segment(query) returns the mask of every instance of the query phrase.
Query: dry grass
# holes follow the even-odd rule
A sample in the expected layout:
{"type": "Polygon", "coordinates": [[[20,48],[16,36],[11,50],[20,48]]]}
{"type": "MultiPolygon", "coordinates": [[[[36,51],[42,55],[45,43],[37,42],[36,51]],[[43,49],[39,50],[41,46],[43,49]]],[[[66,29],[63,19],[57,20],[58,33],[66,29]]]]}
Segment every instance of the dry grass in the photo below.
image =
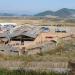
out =
{"type": "Polygon", "coordinates": [[[10,61],[28,61],[26,62],[35,61],[62,61],[66,62],[72,59],[75,59],[75,51],[71,52],[63,52],[60,56],[60,53],[58,52],[55,54],[56,53],[52,54],[46,54],[48,53],[41,55],[43,56],[38,55],[24,56],[10,56],[0,55],[0,62],[1,60],[10,61]]]}
{"type": "Polygon", "coordinates": [[[8,18],[1,18],[0,16],[0,22],[4,23],[5,22],[13,22],[18,24],[18,25],[22,24],[26,24],[39,25],[48,25],[46,24],[51,25],[53,25],[60,24],[68,26],[66,25],[71,26],[73,26],[71,25],[75,26],[75,23],[71,21],[71,23],[69,20],[69,22],[63,19],[62,20],[54,18],[52,19],[28,19],[20,18],[22,19],[16,18],[10,18],[12,19],[8,18]]]}

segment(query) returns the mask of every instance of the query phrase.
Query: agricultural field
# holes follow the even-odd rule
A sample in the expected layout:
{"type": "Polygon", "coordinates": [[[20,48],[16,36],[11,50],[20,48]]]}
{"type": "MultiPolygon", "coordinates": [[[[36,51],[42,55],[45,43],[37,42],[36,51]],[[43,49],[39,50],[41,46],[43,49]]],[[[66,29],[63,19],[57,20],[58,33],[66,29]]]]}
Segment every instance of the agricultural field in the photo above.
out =
{"type": "Polygon", "coordinates": [[[61,18],[54,18],[40,17],[0,17],[0,22],[3,23],[8,23],[6,22],[11,23],[17,23],[19,25],[31,24],[32,25],[56,25],[58,24],[61,25],[59,24],[64,25],[68,26],[66,25],[70,26],[74,26],[75,24],[75,19],[71,19],[65,18],[67,19],[61,18]]]}

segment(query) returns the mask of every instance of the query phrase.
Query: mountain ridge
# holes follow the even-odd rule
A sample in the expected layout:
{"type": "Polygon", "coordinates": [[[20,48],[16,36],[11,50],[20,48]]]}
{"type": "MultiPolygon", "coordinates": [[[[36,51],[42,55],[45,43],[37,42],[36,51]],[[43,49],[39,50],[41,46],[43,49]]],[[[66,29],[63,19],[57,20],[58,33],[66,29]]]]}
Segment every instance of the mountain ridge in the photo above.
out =
{"type": "Polygon", "coordinates": [[[43,13],[43,16],[49,15],[53,16],[64,17],[73,17],[74,14],[75,16],[75,9],[61,8],[63,9],[60,9],[56,11],[48,11],[50,10],[42,12],[35,15],[36,16],[42,16],[43,13]],[[52,14],[52,12],[53,12],[53,13],[52,14]]]}
{"type": "Polygon", "coordinates": [[[12,13],[6,12],[8,13],[2,13],[1,11],[0,16],[11,16],[9,17],[14,16],[23,16],[21,17],[26,16],[37,16],[35,17],[41,16],[45,17],[46,16],[50,16],[63,17],[63,18],[68,17],[75,17],[75,9],[61,8],[63,9],[56,10],[58,11],[53,11],[49,10],[45,11],[32,15],[26,14],[26,11],[24,15],[24,12],[20,14],[17,14],[20,12],[16,13],[12,13]]]}

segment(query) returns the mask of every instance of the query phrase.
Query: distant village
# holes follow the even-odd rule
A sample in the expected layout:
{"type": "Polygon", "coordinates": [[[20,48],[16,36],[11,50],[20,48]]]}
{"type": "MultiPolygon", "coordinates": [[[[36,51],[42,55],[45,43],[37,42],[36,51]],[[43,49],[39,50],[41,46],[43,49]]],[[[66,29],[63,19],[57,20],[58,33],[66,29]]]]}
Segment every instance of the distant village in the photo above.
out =
{"type": "Polygon", "coordinates": [[[47,52],[48,50],[56,48],[57,44],[59,43],[60,39],[67,40],[74,38],[75,38],[75,28],[74,26],[70,27],[72,26],[63,26],[59,24],[57,25],[32,25],[28,24],[22,25],[18,25],[15,23],[0,23],[0,53],[8,55],[20,55],[18,56],[23,55],[31,55],[40,53],[41,51],[43,52],[47,52]]]}

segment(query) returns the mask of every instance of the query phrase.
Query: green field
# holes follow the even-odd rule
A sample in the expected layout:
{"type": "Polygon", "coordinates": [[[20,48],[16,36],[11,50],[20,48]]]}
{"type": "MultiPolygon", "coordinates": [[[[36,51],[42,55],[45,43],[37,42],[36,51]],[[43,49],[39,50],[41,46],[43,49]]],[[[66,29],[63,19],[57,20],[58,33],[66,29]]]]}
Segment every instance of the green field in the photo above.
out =
{"type": "Polygon", "coordinates": [[[0,75],[67,75],[67,73],[60,73],[50,72],[46,72],[42,71],[44,72],[38,71],[39,72],[35,71],[26,71],[21,69],[19,70],[14,70],[10,71],[12,70],[0,69],[0,75]]]}

